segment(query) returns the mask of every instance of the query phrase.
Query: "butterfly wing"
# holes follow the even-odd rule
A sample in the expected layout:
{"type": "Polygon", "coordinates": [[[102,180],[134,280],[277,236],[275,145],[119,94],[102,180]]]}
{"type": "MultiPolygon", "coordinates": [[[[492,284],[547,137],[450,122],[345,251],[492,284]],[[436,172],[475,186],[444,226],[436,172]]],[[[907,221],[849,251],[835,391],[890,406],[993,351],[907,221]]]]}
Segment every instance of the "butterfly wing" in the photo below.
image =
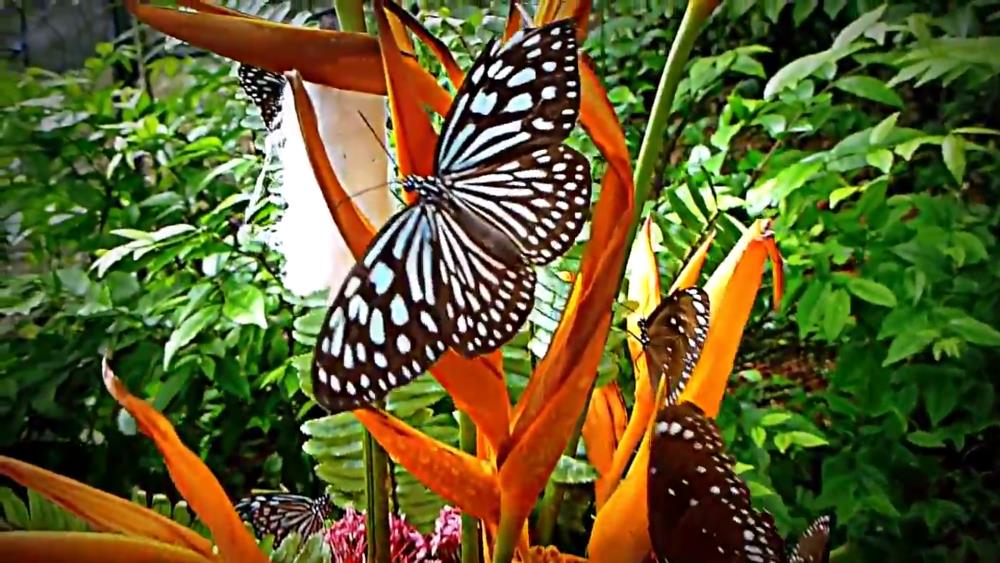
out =
{"type": "Polygon", "coordinates": [[[676,291],[663,300],[646,320],[646,333],[648,340],[644,348],[647,355],[652,385],[656,389],[662,376],[667,378],[668,403],[674,403],[686,385],[700,356],[707,333],[709,318],[709,298],[703,290],[693,287],[676,291]]]}
{"type": "Polygon", "coordinates": [[[354,409],[382,398],[392,389],[408,382],[430,367],[444,351],[454,322],[441,305],[450,300],[449,280],[441,265],[433,218],[434,208],[419,202],[392,217],[372,241],[361,260],[350,271],[328,311],[316,344],[312,374],[313,391],[318,402],[331,413],[354,409]]]}
{"type": "Polygon", "coordinates": [[[272,534],[275,538],[274,545],[279,545],[290,532],[298,532],[304,539],[321,530],[328,512],[324,505],[328,504],[324,498],[315,499],[305,496],[279,493],[250,496],[243,499],[235,505],[235,509],[242,519],[250,522],[257,535],[261,537],[272,534]]]}
{"type": "Polygon", "coordinates": [[[762,563],[782,563],[784,559],[784,543],[774,527],[772,516],[753,509],[746,484],[733,472],[733,460],[725,454],[718,428],[698,407],[688,401],[678,405],[666,405],[659,410],[650,449],[650,463],[648,469],[647,499],[649,515],[649,532],[655,555],[659,560],[675,563],[751,562],[762,563]]]}
{"type": "Polygon", "coordinates": [[[589,162],[580,153],[561,144],[573,128],[579,115],[580,85],[577,46],[572,20],[562,20],[540,28],[520,30],[504,44],[490,42],[470,69],[445,120],[435,157],[436,171],[452,191],[454,197],[512,239],[529,262],[544,265],[569,249],[581,229],[590,203],[591,181],[589,162]]]}
{"type": "Polygon", "coordinates": [[[789,563],[828,563],[830,550],[829,540],[833,522],[832,516],[825,515],[816,519],[801,536],[789,559],[789,563]]]}
{"type": "Polygon", "coordinates": [[[282,75],[257,67],[240,63],[237,72],[240,85],[246,94],[259,109],[265,126],[269,131],[273,131],[278,127],[281,108],[281,100],[286,80],[282,75]]]}

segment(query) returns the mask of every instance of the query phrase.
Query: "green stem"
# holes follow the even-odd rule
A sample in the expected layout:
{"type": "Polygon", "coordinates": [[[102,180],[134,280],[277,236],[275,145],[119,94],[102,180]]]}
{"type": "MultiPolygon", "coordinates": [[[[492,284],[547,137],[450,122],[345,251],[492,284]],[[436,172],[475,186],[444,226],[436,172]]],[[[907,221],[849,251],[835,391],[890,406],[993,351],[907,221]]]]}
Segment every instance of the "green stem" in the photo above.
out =
{"type": "MultiPolygon", "coordinates": [[[[544,546],[552,544],[552,537],[557,523],[558,517],[567,487],[563,484],[550,481],[546,486],[543,497],[539,503],[539,513],[535,528],[538,540],[538,545],[544,546]]],[[[571,437],[564,451],[564,455],[573,457],[578,447],[583,425],[585,421],[593,388],[588,395],[571,437]]]]}
{"type": "Polygon", "coordinates": [[[390,483],[388,472],[388,460],[385,452],[366,429],[363,436],[365,471],[366,469],[366,502],[367,506],[366,521],[367,561],[375,563],[390,563],[389,489],[390,483]]]}
{"type": "MultiPolygon", "coordinates": [[[[478,520],[474,517],[463,512],[461,516],[461,563],[480,563],[480,537],[478,527],[478,520]]],[[[476,428],[474,422],[465,412],[459,411],[460,449],[475,456],[476,452],[476,428]]]]}
{"type": "Polygon", "coordinates": [[[631,243],[637,231],[644,205],[651,191],[651,185],[655,170],[660,159],[668,121],[677,89],[696,39],[704,23],[719,1],[713,0],[690,0],[670,50],[657,90],[640,150],[634,175],[635,195],[635,213],[627,240],[631,243]]]}
{"type": "Polygon", "coordinates": [[[492,563],[510,563],[513,558],[520,534],[523,521],[519,518],[514,517],[507,511],[501,510],[501,514],[493,556],[492,563]]]}
{"type": "Polygon", "coordinates": [[[363,0],[335,0],[335,7],[339,22],[341,31],[364,33],[366,29],[363,0]]]}

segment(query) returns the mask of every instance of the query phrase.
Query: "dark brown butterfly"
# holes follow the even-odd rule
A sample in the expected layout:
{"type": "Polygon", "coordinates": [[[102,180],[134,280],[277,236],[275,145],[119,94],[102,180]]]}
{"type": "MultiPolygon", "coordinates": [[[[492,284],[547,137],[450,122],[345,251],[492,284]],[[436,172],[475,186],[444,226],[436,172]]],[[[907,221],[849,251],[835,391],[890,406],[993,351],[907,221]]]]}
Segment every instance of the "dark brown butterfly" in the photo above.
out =
{"type": "Polygon", "coordinates": [[[650,537],[657,560],[675,563],[817,563],[827,561],[831,520],[824,515],[807,530],[792,553],[786,553],[785,543],[776,530],[772,515],[752,508],[749,491],[742,479],[733,472],[733,459],[726,454],[717,426],[694,403],[666,404],[658,413],[651,445],[647,489],[650,537]]]}
{"type": "Polygon", "coordinates": [[[240,85],[246,94],[258,108],[266,128],[270,131],[275,131],[280,124],[281,101],[283,91],[286,81],[282,75],[257,67],[240,63],[237,72],[240,85]]]}
{"type": "Polygon", "coordinates": [[[242,499],[235,505],[235,509],[242,519],[250,523],[258,537],[273,535],[275,547],[279,545],[290,532],[298,532],[304,539],[322,530],[326,519],[330,517],[332,512],[332,504],[327,494],[317,498],[300,495],[281,493],[268,493],[254,495],[242,499]]]}
{"type": "Polygon", "coordinates": [[[655,392],[662,376],[667,378],[667,401],[675,402],[687,383],[699,358],[708,331],[709,313],[709,299],[706,293],[698,288],[688,288],[673,292],[658,305],[648,317],[639,321],[638,326],[640,331],[639,340],[647,357],[652,388],[655,392]]]}

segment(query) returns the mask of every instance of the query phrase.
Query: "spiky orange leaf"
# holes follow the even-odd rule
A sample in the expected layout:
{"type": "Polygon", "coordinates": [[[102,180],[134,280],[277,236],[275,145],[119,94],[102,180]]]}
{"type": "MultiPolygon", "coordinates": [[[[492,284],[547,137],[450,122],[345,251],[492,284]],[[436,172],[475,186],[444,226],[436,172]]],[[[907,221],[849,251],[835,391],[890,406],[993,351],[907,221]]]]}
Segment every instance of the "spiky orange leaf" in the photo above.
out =
{"type": "Polygon", "coordinates": [[[226,561],[238,562],[264,562],[268,560],[257,547],[256,542],[234,510],[232,503],[220,484],[202,460],[182,443],[170,422],[146,402],[131,395],[105,361],[103,365],[103,374],[105,386],[118,403],[132,415],[141,431],[152,439],[163,458],[171,479],[178,490],[201,520],[211,531],[219,552],[226,561]]]}
{"type": "Polygon", "coordinates": [[[610,309],[618,289],[618,278],[611,272],[620,272],[624,263],[629,226],[620,217],[631,217],[634,203],[631,167],[622,129],[604,90],[585,56],[581,56],[581,123],[609,163],[591,225],[591,239],[584,253],[580,272],[559,326],[553,336],[549,352],[537,368],[518,405],[519,414],[509,445],[501,454],[500,476],[503,512],[513,517],[526,518],[570,438],[592,385],[611,321],[610,309]]]}
{"type": "MultiPolygon", "coordinates": [[[[710,326],[701,357],[680,400],[689,400],[701,407],[709,418],[717,415],[744,329],[749,317],[764,274],[765,262],[769,254],[778,255],[773,237],[769,230],[771,220],[758,220],[748,230],[704,286],[710,298],[711,313],[710,326]]],[[[780,278],[775,277],[776,286],[780,284],[780,278]]],[[[775,288],[776,295],[780,295],[780,288],[775,288]]],[[[779,260],[775,268],[781,268],[779,260]]]]}
{"type": "Polygon", "coordinates": [[[12,531],[0,534],[0,561],[23,563],[103,563],[114,562],[147,563],[201,563],[218,560],[178,546],[149,539],[115,534],[87,532],[12,531]]]}
{"type": "Polygon", "coordinates": [[[401,464],[421,482],[450,503],[456,505],[465,513],[492,522],[499,520],[500,498],[497,476],[491,464],[433,439],[381,411],[372,409],[357,409],[354,414],[396,462],[401,464]]]}
{"type": "Polygon", "coordinates": [[[597,513],[592,529],[587,552],[591,560],[606,563],[639,563],[645,559],[652,549],[648,534],[648,514],[646,508],[646,470],[649,458],[649,433],[645,432],[628,473],[597,513]]]}
{"type": "Polygon", "coordinates": [[[588,459],[600,475],[594,484],[599,509],[606,495],[602,492],[608,487],[608,478],[612,465],[614,453],[624,433],[628,419],[623,397],[616,381],[596,389],[591,397],[586,417],[581,432],[586,448],[588,459]]]}
{"type": "MultiPolygon", "coordinates": [[[[86,522],[95,530],[113,532],[154,540],[181,548],[186,552],[194,552],[203,558],[214,558],[211,542],[195,532],[151,510],[69,478],[21,461],[0,455],[0,473],[26,487],[35,491],[86,522]]],[[[0,557],[3,561],[18,561],[21,559],[7,559],[0,557]]],[[[6,538],[9,534],[0,534],[0,538],[6,538]]]]}

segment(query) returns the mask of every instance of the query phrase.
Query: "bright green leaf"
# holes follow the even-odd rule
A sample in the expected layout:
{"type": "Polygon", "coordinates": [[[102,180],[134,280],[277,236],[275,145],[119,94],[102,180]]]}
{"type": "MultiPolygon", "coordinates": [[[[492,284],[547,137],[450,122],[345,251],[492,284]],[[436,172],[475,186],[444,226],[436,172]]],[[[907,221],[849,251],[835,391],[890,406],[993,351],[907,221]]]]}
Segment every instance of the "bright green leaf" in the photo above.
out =
{"type": "Polygon", "coordinates": [[[238,286],[225,294],[225,303],[222,310],[224,315],[235,323],[243,325],[250,324],[264,328],[268,327],[265,315],[265,297],[262,291],[255,286],[248,284],[238,286]]]}
{"type": "Polygon", "coordinates": [[[971,343],[986,346],[1000,346],[1000,331],[985,323],[969,316],[964,316],[951,320],[948,324],[949,329],[971,343]]]}
{"type": "Polygon", "coordinates": [[[214,305],[199,310],[188,317],[172,332],[164,348],[163,370],[168,369],[172,359],[178,350],[193,340],[199,333],[216,320],[220,310],[220,306],[214,305]]]}
{"type": "Polygon", "coordinates": [[[868,76],[848,76],[837,80],[832,86],[841,90],[860,97],[895,107],[900,108],[903,106],[903,100],[894,90],[890,88],[881,80],[868,76]]]}
{"type": "Polygon", "coordinates": [[[893,162],[893,153],[888,149],[882,148],[869,152],[866,156],[866,162],[871,165],[879,169],[883,174],[887,174],[890,172],[893,162]]]}
{"type": "Polygon", "coordinates": [[[892,290],[884,285],[869,279],[857,277],[852,277],[847,280],[846,286],[849,291],[856,296],[870,303],[887,307],[895,307],[897,303],[896,298],[892,290]]]}
{"type": "Polygon", "coordinates": [[[900,114],[899,112],[895,112],[885,118],[871,130],[869,138],[870,145],[878,145],[882,143],[894,129],[900,114]]]}
{"type": "Polygon", "coordinates": [[[962,137],[950,134],[945,137],[941,145],[942,155],[946,166],[958,183],[961,184],[963,180],[966,166],[965,149],[965,142],[962,137]]]}
{"type": "Polygon", "coordinates": [[[851,310],[849,294],[841,289],[836,289],[831,294],[827,302],[823,320],[823,333],[827,340],[833,341],[840,335],[849,320],[851,310]]]}

